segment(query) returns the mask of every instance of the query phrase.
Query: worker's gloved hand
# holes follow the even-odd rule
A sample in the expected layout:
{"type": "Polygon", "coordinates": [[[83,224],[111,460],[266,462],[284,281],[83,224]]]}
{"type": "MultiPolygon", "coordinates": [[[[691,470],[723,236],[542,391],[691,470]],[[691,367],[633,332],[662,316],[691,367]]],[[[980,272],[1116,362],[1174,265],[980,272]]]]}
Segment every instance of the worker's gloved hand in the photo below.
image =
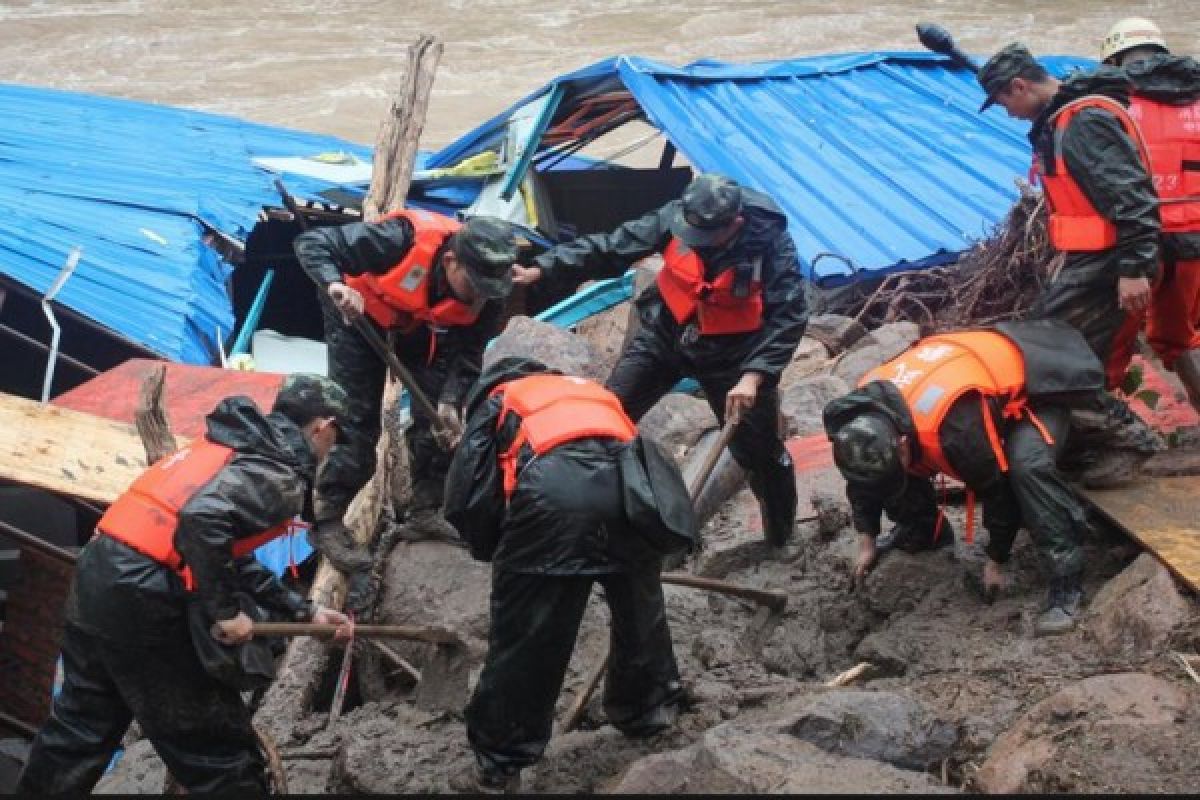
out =
{"type": "Polygon", "coordinates": [[[316,624],[328,624],[340,626],[335,634],[335,640],[349,640],[353,635],[353,621],[348,615],[336,610],[322,606],[318,606],[312,617],[312,622],[316,624]]]}
{"type": "Polygon", "coordinates": [[[543,270],[538,267],[529,267],[514,263],[512,266],[512,279],[514,284],[519,285],[532,285],[541,279],[543,275],[543,270]]]}
{"type": "Polygon", "coordinates": [[[360,292],[342,282],[333,282],[327,288],[327,293],[335,306],[341,314],[344,322],[348,325],[363,314],[365,306],[365,300],[360,292]]]}
{"type": "Polygon", "coordinates": [[[1150,281],[1144,277],[1121,277],[1118,281],[1118,306],[1124,311],[1135,314],[1145,310],[1149,305],[1152,298],[1152,287],[1150,281]]]}
{"type": "Polygon", "coordinates": [[[440,448],[447,452],[456,448],[463,434],[463,425],[457,405],[446,403],[439,403],[437,407],[437,425],[434,430],[434,435],[440,448]]]}
{"type": "Polygon", "coordinates": [[[253,630],[253,620],[245,613],[240,611],[233,618],[225,620],[219,620],[214,623],[210,631],[214,639],[222,644],[230,646],[244,643],[252,638],[253,630]]]}

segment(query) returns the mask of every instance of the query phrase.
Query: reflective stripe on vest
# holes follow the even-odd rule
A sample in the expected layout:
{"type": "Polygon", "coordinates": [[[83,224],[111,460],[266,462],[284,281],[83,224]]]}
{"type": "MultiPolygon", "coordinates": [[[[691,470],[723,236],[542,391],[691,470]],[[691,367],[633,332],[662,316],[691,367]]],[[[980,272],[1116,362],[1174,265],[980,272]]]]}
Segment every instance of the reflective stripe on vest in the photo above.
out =
{"type": "Polygon", "coordinates": [[[443,215],[421,210],[408,209],[386,215],[383,219],[407,219],[413,227],[413,243],[401,261],[382,274],[365,273],[357,276],[343,276],[344,283],[362,293],[366,315],[385,329],[400,329],[407,332],[421,323],[437,326],[463,326],[473,324],[480,310],[449,297],[429,307],[429,283],[435,266],[434,259],[448,237],[461,229],[460,223],[443,215]]]}
{"type": "Polygon", "coordinates": [[[1177,106],[1160,103],[1135,95],[1131,99],[1129,114],[1136,121],[1147,144],[1155,189],[1159,198],[1163,234],[1200,232],[1200,99],[1188,105],[1177,106]]]}
{"type": "Polygon", "coordinates": [[[636,427],[626,414],[616,396],[595,382],[576,377],[556,375],[534,375],[498,385],[491,391],[491,397],[502,393],[502,404],[497,423],[497,429],[503,425],[508,414],[513,411],[521,417],[521,425],[510,447],[499,456],[506,498],[511,498],[517,483],[517,460],[522,446],[528,444],[537,457],[566,442],[589,437],[609,437],[628,442],[636,436],[636,427]]]}
{"type": "Polygon", "coordinates": [[[1115,225],[1097,211],[1068,170],[1063,153],[1062,140],[1065,130],[1076,114],[1087,108],[1097,108],[1112,112],[1134,144],[1145,167],[1150,172],[1151,162],[1144,138],[1135,120],[1120,103],[1110,98],[1098,95],[1088,95],[1066,104],[1055,113],[1052,119],[1054,169],[1052,175],[1045,169],[1038,170],[1050,211],[1048,226],[1049,238],[1056,249],[1063,252],[1091,252],[1109,249],[1117,243],[1117,231],[1115,225]]]}
{"type": "MultiPolygon", "coordinates": [[[[234,449],[202,439],[156,462],[138,477],[131,485],[109,508],[97,524],[97,532],[122,542],[130,548],[175,571],[180,576],[188,590],[195,588],[191,572],[175,548],[173,539],[177,528],[179,512],[195,493],[213,479],[233,459],[234,449]]],[[[269,529],[253,536],[235,540],[231,546],[234,559],[250,554],[259,546],[287,532],[292,522],[288,519],[269,529]]]]}
{"type": "Polygon", "coordinates": [[[756,263],[747,295],[741,297],[734,295],[735,269],[727,269],[710,282],[704,280],[704,265],[700,258],[674,236],[664,251],[664,264],[657,277],[658,289],[676,322],[683,324],[696,315],[700,335],[743,333],[758,330],[762,325],[763,301],[761,287],[761,259],[756,263]]]}

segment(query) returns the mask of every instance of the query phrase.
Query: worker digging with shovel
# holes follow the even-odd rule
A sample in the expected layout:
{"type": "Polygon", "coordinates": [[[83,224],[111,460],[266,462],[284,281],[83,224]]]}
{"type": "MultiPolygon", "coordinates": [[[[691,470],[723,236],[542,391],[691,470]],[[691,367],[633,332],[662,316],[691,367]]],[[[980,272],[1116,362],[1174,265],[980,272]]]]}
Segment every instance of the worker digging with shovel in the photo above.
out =
{"type": "Polygon", "coordinates": [[[382,395],[387,367],[397,368],[413,399],[412,423],[406,432],[413,497],[400,534],[407,540],[433,539],[456,542],[457,535],[440,514],[444,478],[451,451],[461,430],[460,409],[464,396],[479,374],[486,342],[500,332],[504,300],[512,288],[510,269],[517,256],[517,242],[510,224],[493,217],[474,217],[461,224],[445,216],[421,210],[403,210],[378,220],[315,229],[297,236],[293,248],[302,267],[319,288],[331,378],[346,390],[349,400],[343,443],[334,448],[318,480],[313,546],[351,579],[347,608],[355,608],[372,562],[368,554],[356,545],[343,519],[350,502],[375,471],[382,395]]]}

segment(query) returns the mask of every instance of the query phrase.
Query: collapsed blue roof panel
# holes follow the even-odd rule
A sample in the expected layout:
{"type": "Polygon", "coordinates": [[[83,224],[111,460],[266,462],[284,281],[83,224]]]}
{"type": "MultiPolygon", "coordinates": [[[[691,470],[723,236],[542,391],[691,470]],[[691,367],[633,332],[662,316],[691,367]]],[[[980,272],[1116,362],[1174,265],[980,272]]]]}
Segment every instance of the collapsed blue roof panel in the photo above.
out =
{"type": "MultiPolygon", "coordinates": [[[[225,283],[230,266],[202,242],[208,226],[239,241],[247,237],[264,205],[280,204],[273,182],[277,175],[253,164],[256,157],[307,157],[338,151],[369,161],[371,149],[336,138],[246,122],[230,117],[105,97],[0,83],[0,272],[42,294],[52,284],[73,245],[83,248],[79,265],[58,296],[61,302],[123,336],[169,358],[190,363],[211,363],[217,352],[217,341],[229,338],[234,319],[225,283]]],[[[304,198],[336,185],[308,178],[292,180],[285,175],[290,190],[304,198]]]]}
{"type": "MultiPolygon", "coordinates": [[[[700,170],[721,172],[773,196],[787,212],[805,273],[825,277],[847,273],[846,262],[871,273],[947,262],[984,235],[1002,218],[1018,195],[1015,179],[1027,174],[1030,159],[1024,123],[1009,119],[1001,108],[978,114],[983,95],[972,74],[931,53],[885,52],[835,55],[748,64],[701,61],[681,68],[627,55],[607,60],[560,78],[514,105],[513,110],[560,83],[574,90],[615,74],[637,99],[649,119],[700,170]],[[822,253],[835,254],[839,259],[820,259],[822,253]]],[[[452,163],[494,140],[509,110],[431,157],[431,163],[452,163]]],[[[1050,57],[1042,61],[1056,76],[1095,63],[1085,59],[1050,57]]]]}

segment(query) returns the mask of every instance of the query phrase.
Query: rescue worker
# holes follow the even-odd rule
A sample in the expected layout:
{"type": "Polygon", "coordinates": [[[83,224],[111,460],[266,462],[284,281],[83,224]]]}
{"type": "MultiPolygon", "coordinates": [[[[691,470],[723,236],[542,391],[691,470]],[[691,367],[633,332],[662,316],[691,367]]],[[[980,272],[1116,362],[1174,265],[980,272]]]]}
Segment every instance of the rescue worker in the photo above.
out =
{"type": "Polygon", "coordinates": [[[1158,27],[1150,19],[1130,18],[1116,22],[1103,41],[1101,57],[1105,63],[1123,69],[1131,85],[1129,115],[1136,120],[1147,143],[1154,185],[1160,199],[1162,272],[1160,282],[1155,287],[1146,325],[1147,340],[1167,368],[1176,371],[1193,406],[1200,411],[1200,124],[1200,64],[1194,58],[1172,56],[1158,27]]]}
{"type": "Polygon", "coordinates": [[[664,262],[655,283],[636,299],[642,325],[605,384],[618,398],[635,423],[684,376],[697,380],[720,424],[730,417],[738,423],[729,448],[734,459],[747,471],[749,484],[759,502],[766,541],[774,548],[782,547],[792,536],[797,499],[793,466],[780,432],[778,382],[805,331],[807,312],[794,243],[786,230],[787,218],[770,197],[716,174],[700,174],[688,185],[681,198],[605,234],[587,235],[538,255],[532,267],[514,266],[515,281],[521,285],[547,280],[569,283],[581,278],[616,277],[642,258],[662,252],[664,262]]]}
{"type": "MultiPolygon", "coordinates": [[[[1127,81],[1120,71],[1108,68],[1059,80],[1050,76],[1025,47],[1015,42],[1000,50],[983,65],[977,77],[987,95],[980,111],[999,103],[1012,117],[1033,122],[1028,136],[1034,151],[1034,170],[1042,185],[1050,213],[1048,231],[1052,245],[1065,254],[1065,261],[1028,314],[1032,316],[1066,320],[1080,331],[1106,368],[1106,388],[1120,387],[1151,297],[1151,284],[1158,272],[1160,223],[1157,197],[1150,177],[1146,147],[1129,112],[1127,81]]],[[[1105,438],[1105,457],[1088,472],[1087,485],[1102,486],[1130,480],[1139,464],[1163,446],[1157,436],[1120,400],[1103,391],[1097,394],[1094,411],[1102,417],[1095,427],[1105,438]]]]}
{"type": "Polygon", "coordinates": [[[349,633],[349,620],[341,612],[316,606],[287,588],[251,555],[255,547],[287,532],[297,514],[311,521],[311,493],[319,463],[333,446],[345,407],[345,394],[334,383],[318,376],[288,377],[268,415],[245,396],[226,397],[207,418],[206,436],[151,466],[113,503],[98,523],[96,534],[81,551],[66,606],[62,656],[64,680],[49,718],[35,739],[15,790],[19,793],[90,792],[104,772],[134,718],[172,775],[190,792],[266,793],[264,762],[240,690],[209,675],[197,654],[202,648],[192,637],[210,635],[225,645],[240,645],[251,638],[252,620],[241,603],[244,597],[286,619],[340,625],[342,637],[349,633]],[[198,613],[202,621],[198,634],[188,619],[198,613]]]}
{"type": "MultiPolygon", "coordinates": [[[[479,374],[484,346],[500,329],[504,300],[511,288],[510,268],[518,253],[514,233],[509,223],[493,217],[475,217],[462,224],[436,213],[406,209],[375,221],[314,229],[297,237],[293,247],[301,265],[318,286],[327,345],[330,376],[345,389],[351,401],[342,443],[335,447],[319,479],[314,546],[344,572],[360,574],[371,565],[365,553],[359,553],[342,520],[349,503],[374,473],[386,364],[350,323],[361,314],[387,338],[394,335],[396,354],[437,408],[442,425],[460,431],[459,411],[463,397],[479,374]]],[[[413,495],[403,531],[407,539],[458,539],[439,512],[449,454],[432,436],[432,421],[415,405],[406,435],[413,495]]]]}
{"type": "MultiPolygon", "coordinates": [[[[518,789],[520,771],[540,759],[551,735],[555,706],[594,582],[603,587],[612,625],[604,704],[609,721],[626,735],[644,738],[673,725],[683,693],[671,640],[660,579],[662,557],[631,522],[623,500],[630,477],[621,456],[635,446],[657,454],[652,442],[637,440],[637,429],[613,394],[592,381],[560,374],[534,360],[504,357],[486,370],[467,401],[468,424],[447,478],[446,517],[461,533],[474,558],[493,563],[489,650],[466,714],[468,738],[476,760],[475,769],[455,789],[518,789]]],[[[695,519],[682,477],[669,457],[660,455],[653,490],[657,511],[679,536],[694,537],[695,519]]]]}
{"type": "Polygon", "coordinates": [[[989,534],[982,584],[989,597],[1008,585],[1004,569],[1019,528],[1028,528],[1050,576],[1048,598],[1035,626],[1039,635],[1059,634],[1074,628],[1082,600],[1083,557],[1079,543],[1087,524],[1084,509],[1055,464],[1069,430],[1069,404],[1090,398],[1103,384],[1103,369],[1079,333],[1058,319],[1002,323],[994,329],[939,334],[917,341],[908,351],[866,374],[855,390],[826,404],[823,417],[836,464],[844,477],[860,546],[854,574],[861,579],[876,561],[881,512],[904,528],[910,550],[933,547],[938,540],[954,536],[938,507],[931,479],[940,473],[961,480],[968,488],[967,539],[973,539],[975,497],[982,499],[984,524],[989,534]]]}

